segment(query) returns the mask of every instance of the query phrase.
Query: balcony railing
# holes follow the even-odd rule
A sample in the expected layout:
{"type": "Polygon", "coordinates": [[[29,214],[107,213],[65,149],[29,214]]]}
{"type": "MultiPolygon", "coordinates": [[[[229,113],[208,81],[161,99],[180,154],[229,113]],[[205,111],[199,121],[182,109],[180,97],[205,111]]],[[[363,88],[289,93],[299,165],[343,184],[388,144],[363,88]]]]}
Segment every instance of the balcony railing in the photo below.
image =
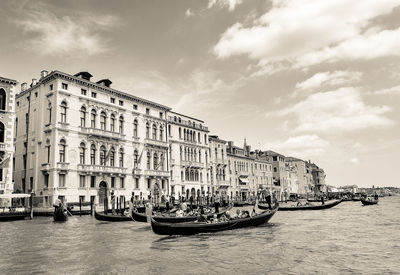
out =
{"type": "Polygon", "coordinates": [[[118,132],[114,132],[106,130],[99,129],[97,128],[85,127],[81,127],[81,131],[87,134],[96,135],[96,136],[112,138],[116,139],[120,139],[124,137],[125,135],[118,132]]]}
{"type": "Polygon", "coordinates": [[[86,172],[92,172],[111,173],[125,173],[127,169],[128,168],[124,168],[111,166],[93,165],[89,164],[78,164],[78,170],[82,170],[86,172]]]}
{"type": "Polygon", "coordinates": [[[195,123],[193,126],[193,122],[189,123],[190,122],[181,119],[180,123],[177,117],[176,120],[174,117],[170,116],[168,118],[169,121],[173,122],[186,126],[201,130],[206,131],[208,131],[208,127],[206,127],[202,125],[195,123]]]}
{"type": "Polygon", "coordinates": [[[143,170],[141,175],[148,176],[165,177],[169,177],[169,173],[168,171],[154,170],[143,170]]]}
{"type": "Polygon", "coordinates": [[[161,147],[165,147],[168,148],[168,143],[166,141],[162,141],[150,139],[147,138],[143,140],[146,142],[144,143],[157,146],[161,147]]]}
{"type": "Polygon", "coordinates": [[[231,185],[229,181],[223,180],[216,180],[217,185],[222,186],[230,186],[231,185]]]}
{"type": "Polygon", "coordinates": [[[199,167],[204,167],[204,163],[195,162],[193,161],[181,160],[181,165],[184,166],[199,167]]]}
{"type": "Polygon", "coordinates": [[[58,162],[57,164],[57,168],[60,169],[67,170],[69,167],[69,163],[58,162]]]}
{"type": "Polygon", "coordinates": [[[42,166],[41,170],[49,170],[50,168],[50,164],[48,163],[44,163],[40,166],[42,166]]]}

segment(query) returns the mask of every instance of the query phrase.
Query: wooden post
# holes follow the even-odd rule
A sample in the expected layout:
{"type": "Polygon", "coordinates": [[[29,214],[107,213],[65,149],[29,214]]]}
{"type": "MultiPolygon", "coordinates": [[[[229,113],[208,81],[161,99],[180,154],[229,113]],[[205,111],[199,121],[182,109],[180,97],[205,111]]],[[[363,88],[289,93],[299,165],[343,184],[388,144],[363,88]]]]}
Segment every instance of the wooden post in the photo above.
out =
{"type": "Polygon", "coordinates": [[[94,203],[92,198],[91,196],[90,207],[90,215],[93,216],[93,203],[94,203]]]}
{"type": "Polygon", "coordinates": [[[83,198],[79,197],[79,203],[80,213],[80,217],[82,214],[82,199],[83,198]]]}
{"type": "Polygon", "coordinates": [[[33,197],[34,193],[32,192],[31,191],[30,202],[30,207],[31,205],[30,213],[30,219],[33,219],[33,197]]]}

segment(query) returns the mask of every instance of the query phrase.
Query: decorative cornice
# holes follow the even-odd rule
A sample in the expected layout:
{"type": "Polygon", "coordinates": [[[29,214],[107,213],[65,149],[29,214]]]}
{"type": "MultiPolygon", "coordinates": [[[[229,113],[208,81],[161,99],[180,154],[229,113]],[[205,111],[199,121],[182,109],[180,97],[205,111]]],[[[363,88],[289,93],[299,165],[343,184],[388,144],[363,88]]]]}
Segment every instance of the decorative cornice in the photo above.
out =
{"type": "Polygon", "coordinates": [[[17,83],[17,81],[15,80],[10,79],[6,78],[0,76],[0,82],[6,83],[9,84],[16,85],[17,83]]]}

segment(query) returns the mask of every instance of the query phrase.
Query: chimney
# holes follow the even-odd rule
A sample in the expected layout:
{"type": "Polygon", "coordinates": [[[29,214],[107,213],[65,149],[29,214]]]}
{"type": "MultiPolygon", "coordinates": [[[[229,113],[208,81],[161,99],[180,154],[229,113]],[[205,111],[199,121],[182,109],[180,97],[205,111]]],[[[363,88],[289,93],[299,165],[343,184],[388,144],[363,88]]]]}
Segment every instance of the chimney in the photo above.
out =
{"type": "Polygon", "coordinates": [[[37,83],[37,79],[33,78],[32,81],[31,85],[30,86],[32,87],[36,85],[37,83]]]}
{"type": "Polygon", "coordinates": [[[112,83],[113,82],[108,79],[103,79],[96,82],[96,83],[107,87],[111,87],[110,86],[112,83]]]}
{"type": "Polygon", "coordinates": [[[21,84],[21,91],[25,91],[27,88],[27,83],[25,82],[21,84]]]}
{"type": "Polygon", "coordinates": [[[42,70],[41,73],[41,79],[47,76],[48,75],[48,71],[46,70],[42,70]]]}

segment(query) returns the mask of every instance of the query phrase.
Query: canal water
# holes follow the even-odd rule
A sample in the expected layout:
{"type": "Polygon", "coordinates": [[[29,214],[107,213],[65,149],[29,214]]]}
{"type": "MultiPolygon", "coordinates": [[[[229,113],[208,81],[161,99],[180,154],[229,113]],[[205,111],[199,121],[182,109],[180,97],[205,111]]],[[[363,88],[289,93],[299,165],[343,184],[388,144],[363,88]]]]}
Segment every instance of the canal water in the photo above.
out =
{"type": "Polygon", "coordinates": [[[100,222],[88,216],[71,218],[65,223],[54,223],[51,218],[41,217],[30,220],[0,223],[0,274],[229,274],[353,274],[400,274],[400,196],[381,198],[379,204],[374,206],[361,206],[361,202],[344,202],[332,209],[319,211],[285,212],[277,212],[267,226],[192,236],[168,237],[155,235],[147,224],[131,222],[117,223],[100,222]]]}

